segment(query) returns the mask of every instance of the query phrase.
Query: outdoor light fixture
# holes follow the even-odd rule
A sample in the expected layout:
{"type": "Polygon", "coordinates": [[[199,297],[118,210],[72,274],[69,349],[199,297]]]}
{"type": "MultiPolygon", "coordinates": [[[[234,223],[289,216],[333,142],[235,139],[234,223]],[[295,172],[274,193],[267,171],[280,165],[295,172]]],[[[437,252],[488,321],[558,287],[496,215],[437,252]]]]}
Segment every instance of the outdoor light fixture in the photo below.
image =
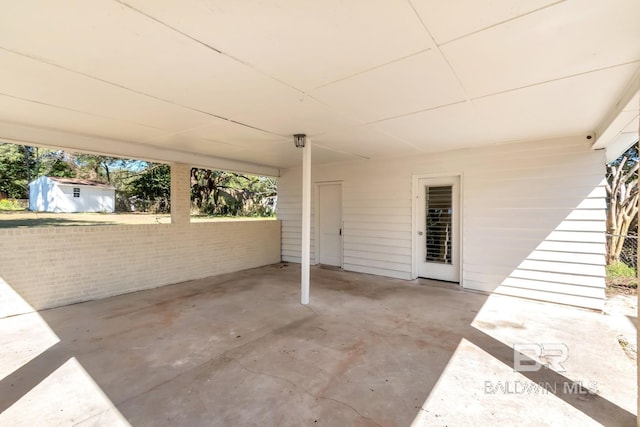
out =
{"type": "Polygon", "coordinates": [[[305,148],[306,136],[305,134],[295,134],[294,137],[294,142],[296,147],[299,148],[305,148]]]}

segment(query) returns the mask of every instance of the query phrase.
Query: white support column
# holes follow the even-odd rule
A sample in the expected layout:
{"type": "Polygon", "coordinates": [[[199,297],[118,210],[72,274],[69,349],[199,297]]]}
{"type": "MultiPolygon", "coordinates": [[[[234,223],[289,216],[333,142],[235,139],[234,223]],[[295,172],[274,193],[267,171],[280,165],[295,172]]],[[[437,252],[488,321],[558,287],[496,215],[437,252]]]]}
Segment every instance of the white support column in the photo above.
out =
{"type": "Polygon", "coordinates": [[[307,138],[303,151],[302,186],[302,238],[301,261],[301,304],[305,305],[309,303],[310,273],[310,247],[311,225],[311,141],[307,138]]]}

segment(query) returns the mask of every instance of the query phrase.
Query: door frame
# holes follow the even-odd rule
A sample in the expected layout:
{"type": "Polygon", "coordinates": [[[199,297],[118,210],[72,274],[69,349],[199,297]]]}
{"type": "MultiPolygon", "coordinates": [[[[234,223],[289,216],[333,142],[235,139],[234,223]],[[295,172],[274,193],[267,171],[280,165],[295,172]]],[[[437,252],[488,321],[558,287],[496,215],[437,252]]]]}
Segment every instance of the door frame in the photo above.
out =
{"type": "Polygon", "coordinates": [[[430,174],[413,174],[412,179],[412,233],[411,237],[412,259],[411,278],[416,280],[419,276],[418,269],[419,262],[418,255],[422,249],[418,247],[418,240],[417,236],[418,230],[417,221],[422,219],[418,217],[419,207],[418,202],[421,191],[419,181],[422,179],[459,178],[459,192],[458,196],[459,212],[459,235],[456,242],[459,247],[459,286],[464,289],[464,276],[463,261],[464,253],[463,249],[464,224],[463,217],[464,206],[463,202],[464,198],[464,176],[462,172],[454,172],[450,173],[430,174]]]}
{"type": "Polygon", "coordinates": [[[314,196],[313,200],[314,204],[314,246],[315,250],[313,260],[313,265],[319,265],[320,241],[320,217],[319,213],[320,205],[320,198],[319,191],[321,186],[332,185],[340,185],[340,190],[341,202],[340,219],[342,234],[341,234],[340,261],[340,268],[344,268],[344,204],[343,181],[323,181],[323,182],[314,182],[314,196]]]}

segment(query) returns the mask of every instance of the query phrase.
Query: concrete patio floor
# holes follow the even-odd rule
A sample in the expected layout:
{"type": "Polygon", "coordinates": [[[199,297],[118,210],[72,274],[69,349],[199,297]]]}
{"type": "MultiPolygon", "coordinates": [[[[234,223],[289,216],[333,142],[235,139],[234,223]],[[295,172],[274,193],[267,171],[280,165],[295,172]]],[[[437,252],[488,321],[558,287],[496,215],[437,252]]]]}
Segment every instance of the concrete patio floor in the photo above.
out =
{"type": "Polygon", "coordinates": [[[0,319],[0,425],[24,425],[245,426],[317,426],[498,425],[635,425],[636,385],[635,362],[626,355],[618,343],[608,315],[574,308],[463,291],[456,286],[424,280],[410,282],[312,267],[311,305],[299,305],[299,265],[279,264],[106,299],[0,319]],[[565,344],[570,354],[559,373],[546,367],[534,372],[514,372],[513,344],[565,344]]]}

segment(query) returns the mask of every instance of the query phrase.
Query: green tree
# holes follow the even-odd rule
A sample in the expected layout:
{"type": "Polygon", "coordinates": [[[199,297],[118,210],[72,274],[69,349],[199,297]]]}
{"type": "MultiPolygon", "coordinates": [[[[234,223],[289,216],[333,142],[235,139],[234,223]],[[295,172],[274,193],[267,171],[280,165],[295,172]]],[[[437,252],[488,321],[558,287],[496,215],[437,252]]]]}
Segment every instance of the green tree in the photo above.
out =
{"type": "MultiPolygon", "coordinates": [[[[100,181],[116,186],[117,205],[119,210],[129,210],[133,200],[137,210],[160,212],[168,212],[170,208],[170,167],[166,165],[99,155],[79,153],[10,144],[0,144],[0,194],[14,198],[28,198],[28,182],[41,176],[72,177],[100,181]]],[[[191,172],[191,190],[193,206],[198,213],[210,215],[251,216],[269,216],[274,214],[273,205],[276,194],[276,181],[272,178],[241,174],[223,171],[193,168],[191,172]]]]}
{"type": "Polygon", "coordinates": [[[249,176],[243,190],[244,198],[242,214],[250,216],[271,216],[275,214],[275,198],[277,195],[277,182],[275,178],[260,176],[249,176]]]}
{"type": "Polygon", "coordinates": [[[170,212],[170,166],[165,164],[151,164],[146,165],[145,169],[138,173],[133,179],[130,184],[130,194],[137,199],[138,209],[145,210],[151,210],[155,212],[170,212]]]}
{"type": "Polygon", "coordinates": [[[229,216],[267,216],[273,214],[271,207],[266,201],[276,195],[275,179],[271,178],[240,174],[226,171],[191,168],[191,199],[194,207],[199,214],[229,216]]]}
{"type": "Polygon", "coordinates": [[[74,163],[74,155],[61,150],[55,150],[37,147],[4,143],[0,143],[0,192],[11,198],[28,198],[28,183],[42,176],[67,177],[76,177],[79,166],[74,163]]]}
{"type": "Polygon", "coordinates": [[[236,202],[232,189],[231,182],[234,177],[231,173],[218,170],[191,168],[191,200],[198,213],[213,215],[229,215],[237,209],[236,202]]]}
{"type": "Polygon", "coordinates": [[[635,230],[637,234],[638,200],[638,183],[639,155],[638,144],[631,147],[615,161],[607,166],[607,175],[606,186],[608,202],[607,219],[607,261],[608,265],[619,262],[624,245],[626,235],[633,231],[632,224],[636,224],[635,230]]]}
{"type": "Polygon", "coordinates": [[[70,164],[70,155],[66,152],[62,150],[54,150],[35,147],[25,147],[31,160],[32,166],[29,175],[30,181],[42,176],[64,177],[71,178],[76,176],[75,170],[70,164]]]}
{"type": "Polygon", "coordinates": [[[25,151],[23,147],[18,145],[5,143],[0,143],[0,195],[11,198],[27,198],[28,194],[28,171],[30,166],[29,161],[29,157],[25,155],[25,151]]]}
{"type": "Polygon", "coordinates": [[[73,164],[77,165],[76,174],[78,178],[101,181],[112,185],[112,174],[114,170],[121,169],[127,169],[130,164],[138,162],[137,160],[126,159],[109,156],[77,153],[73,153],[73,164]]]}

